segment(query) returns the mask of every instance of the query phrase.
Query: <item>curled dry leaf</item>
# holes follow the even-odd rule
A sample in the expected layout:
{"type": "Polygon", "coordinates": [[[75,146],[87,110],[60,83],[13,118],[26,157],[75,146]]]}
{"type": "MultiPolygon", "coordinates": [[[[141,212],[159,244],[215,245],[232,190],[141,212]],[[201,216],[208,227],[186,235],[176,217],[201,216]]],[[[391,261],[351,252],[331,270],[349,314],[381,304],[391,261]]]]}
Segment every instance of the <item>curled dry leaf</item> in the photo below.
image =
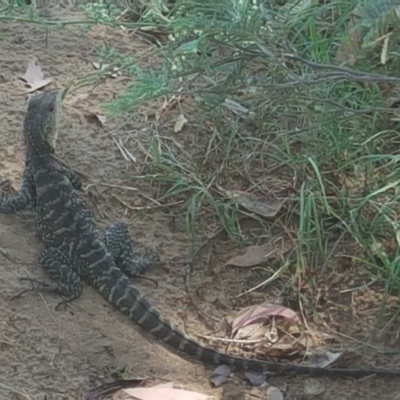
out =
{"type": "Polygon", "coordinates": [[[282,202],[274,196],[270,194],[256,195],[252,193],[245,192],[237,190],[227,190],[218,185],[217,186],[218,190],[219,190],[228,198],[236,200],[238,204],[250,211],[262,216],[268,218],[274,217],[278,213],[282,206],[282,202]]]}
{"type": "Polygon", "coordinates": [[[245,251],[244,255],[235,256],[225,263],[225,266],[230,265],[241,267],[252,267],[260,264],[267,261],[269,259],[276,256],[280,257],[284,255],[290,248],[282,238],[271,243],[266,243],[262,245],[256,245],[250,246],[244,249],[245,251]]]}
{"type": "Polygon", "coordinates": [[[22,80],[23,80],[31,87],[27,91],[27,93],[31,93],[46,86],[54,80],[50,78],[45,79],[42,71],[40,65],[36,64],[36,60],[32,60],[28,62],[27,70],[24,75],[20,76],[22,80]]]}
{"type": "Polygon", "coordinates": [[[214,387],[218,387],[222,385],[222,384],[226,382],[232,371],[230,367],[228,365],[222,364],[215,368],[212,373],[210,378],[210,382],[214,387]]]}
{"type": "MultiPolygon", "coordinates": [[[[192,391],[172,388],[162,387],[150,387],[146,388],[142,388],[124,389],[123,392],[129,396],[132,396],[132,399],[145,400],[209,400],[213,400],[213,398],[207,395],[200,393],[192,391]]],[[[131,398],[128,396],[127,400],[131,398]]]]}
{"type": "Polygon", "coordinates": [[[174,133],[176,133],[180,132],[183,128],[183,127],[188,121],[184,115],[182,114],[180,114],[175,123],[174,128],[174,133]]]}
{"type": "Polygon", "coordinates": [[[266,320],[274,316],[274,317],[279,316],[284,318],[289,319],[296,323],[300,323],[300,319],[295,311],[281,305],[265,302],[263,304],[257,305],[247,307],[239,311],[236,316],[232,323],[232,336],[241,328],[248,325],[261,320],[266,320]]]}

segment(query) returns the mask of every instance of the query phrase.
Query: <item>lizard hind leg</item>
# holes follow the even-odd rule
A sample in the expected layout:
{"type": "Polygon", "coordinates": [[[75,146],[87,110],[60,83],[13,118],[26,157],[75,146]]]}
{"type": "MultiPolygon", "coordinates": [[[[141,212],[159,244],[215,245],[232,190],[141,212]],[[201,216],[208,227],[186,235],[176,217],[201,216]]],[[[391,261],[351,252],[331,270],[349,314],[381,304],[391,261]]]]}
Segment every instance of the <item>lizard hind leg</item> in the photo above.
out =
{"type": "Polygon", "coordinates": [[[159,264],[160,260],[157,252],[146,248],[145,254],[139,257],[135,256],[132,242],[127,225],[123,222],[118,222],[107,226],[104,239],[107,249],[111,254],[117,266],[127,275],[131,277],[139,276],[143,271],[151,265],[159,264]]]}
{"type": "Polygon", "coordinates": [[[47,247],[40,255],[40,264],[47,272],[51,280],[48,291],[54,292],[66,297],[67,299],[58,304],[57,308],[63,303],[69,302],[77,298],[81,295],[83,288],[83,283],[80,276],[72,269],[71,261],[59,248],[53,247],[47,247]]]}
{"type": "Polygon", "coordinates": [[[20,280],[32,282],[32,289],[27,289],[13,297],[18,297],[28,291],[40,291],[50,293],[56,293],[66,298],[56,306],[56,310],[62,304],[73,301],[81,295],[83,287],[83,283],[80,277],[71,267],[70,261],[66,255],[59,249],[54,247],[47,247],[40,255],[39,261],[41,265],[47,272],[50,278],[50,282],[46,282],[28,278],[23,278],[20,280]]]}

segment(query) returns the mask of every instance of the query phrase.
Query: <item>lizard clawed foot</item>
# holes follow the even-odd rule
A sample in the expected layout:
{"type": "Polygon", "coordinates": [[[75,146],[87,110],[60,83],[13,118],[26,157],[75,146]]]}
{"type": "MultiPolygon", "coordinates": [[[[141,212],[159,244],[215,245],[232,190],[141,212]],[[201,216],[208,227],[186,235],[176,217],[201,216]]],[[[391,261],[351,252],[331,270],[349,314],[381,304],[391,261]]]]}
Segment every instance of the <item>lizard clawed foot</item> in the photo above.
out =
{"type": "Polygon", "coordinates": [[[56,305],[55,310],[56,311],[58,311],[59,307],[64,304],[67,304],[71,302],[77,298],[79,296],[74,296],[69,298],[68,298],[61,301],[56,305]]]}
{"type": "Polygon", "coordinates": [[[27,281],[31,283],[31,288],[25,289],[20,292],[11,298],[10,300],[13,300],[20,297],[26,293],[28,292],[37,291],[51,291],[50,285],[48,283],[31,278],[20,278],[19,280],[20,282],[25,281],[27,281]]]}
{"type": "Polygon", "coordinates": [[[119,266],[122,271],[130,277],[134,278],[139,277],[146,279],[151,280],[150,278],[146,278],[141,275],[140,274],[150,266],[161,266],[164,264],[161,260],[159,256],[159,250],[162,245],[154,249],[147,247],[145,248],[143,253],[139,256],[133,256],[133,254],[131,259],[129,252],[120,262],[119,266]]]}
{"type": "MultiPolygon", "coordinates": [[[[31,287],[23,290],[11,298],[10,300],[13,300],[23,295],[28,292],[36,291],[47,292],[47,293],[52,292],[57,292],[57,288],[56,285],[35,279],[31,278],[20,278],[19,281],[27,281],[31,283],[31,287]]],[[[56,305],[55,310],[57,311],[62,304],[68,303],[74,300],[79,297],[79,293],[69,297],[61,301],[56,305]]]]}

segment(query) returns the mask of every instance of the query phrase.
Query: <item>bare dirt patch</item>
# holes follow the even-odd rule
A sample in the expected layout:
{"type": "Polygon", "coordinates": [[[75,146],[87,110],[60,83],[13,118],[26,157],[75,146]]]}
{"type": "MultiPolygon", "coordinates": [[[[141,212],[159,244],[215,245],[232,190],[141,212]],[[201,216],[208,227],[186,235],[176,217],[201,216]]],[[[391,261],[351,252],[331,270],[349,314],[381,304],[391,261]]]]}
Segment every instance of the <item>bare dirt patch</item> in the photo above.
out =
{"type": "MultiPolygon", "coordinates": [[[[86,288],[81,298],[64,309],[53,311],[59,300],[56,296],[42,296],[36,293],[10,301],[23,285],[17,280],[28,273],[34,277],[44,276],[36,258],[42,246],[36,236],[33,220],[28,211],[14,215],[0,215],[0,355],[0,397],[6,399],[54,399],[79,398],[83,391],[111,379],[112,374],[126,367],[130,377],[149,376],[156,382],[174,381],[196,390],[212,394],[222,399],[246,399],[265,398],[265,389],[252,389],[240,378],[234,377],[220,389],[211,390],[208,381],[210,370],[199,363],[188,361],[164,348],[113,309],[92,288],[86,288]]],[[[151,136],[146,116],[154,111],[149,109],[132,116],[129,123],[109,120],[104,127],[87,118],[88,112],[96,112],[98,104],[109,99],[127,84],[125,77],[103,81],[89,96],[74,104],[66,102],[60,134],[59,152],[68,164],[85,174],[87,189],[86,197],[100,226],[123,218],[128,222],[132,236],[138,243],[138,247],[164,243],[161,256],[166,265],[150,269],[146,274],[159,282],[156,291],[150,282],[139,280],[138,284],[160,311],[193,333],[210,331],[215,324],[199,317],[186,292],[184,282],[184,269],[189,247],[183,214],[172,217],[168,209],[157,208],[141,213],[141,207],[148,204],[148,198],[156,198],[160,189],[149,185],[128,182],[129,170],[139,171],[151,136]],[[121,139],[125,145],[140,161],[136,164],[127,164],[113,139],[121,139]],[[133,186],[137,191],[122,189],[115,186],[133,186]]],[[[17,78],[25,72],[28,61],[36,56],[47,76],[53,78],[57,86],[62,86],[72,79],[81,77],[92,70],[91,61],[95,61],[94,45],[104,42],[122,51],[136,53],[146,44],[119,29],[93,27],[85,38],[78,38],[70,29],[49,31],[33,25],[2,22],[0,48],[0,116],[1,121],[0,176],[18,186],[23,161],[22,122],[26,105],[23,84],[17,78]]],[[[219,317],[227,313],[224,298],[257,280],[249,270],[239,271],[219,268],[232,256],[228,245],[218,236],[212,248],[195,264],[191,282],[196,293],[199,308],[219,317]]],[[[359,381],[322,379],[326,389],[322,395],[313,397],[324,399],[399,399],[400,382],[372,378],[359,381]]],[[[282,377],[270,380],[283,391],[287,400],[312,398],[304,392],[305,377],[282,377]]],[[[163,134],[171,134],[172,122],[163,134]]],[[[375,359],[370,363],[383,365],[381,360],[375,359]]],[[[372,361],[365,357],[357,361],[361,365],[363,360],[372,361]]],[[[203,238],[210,233],[204,227],[203,238]]],[[[241,300],[237,305],[246,305],[246,300],[241,300]]]]}

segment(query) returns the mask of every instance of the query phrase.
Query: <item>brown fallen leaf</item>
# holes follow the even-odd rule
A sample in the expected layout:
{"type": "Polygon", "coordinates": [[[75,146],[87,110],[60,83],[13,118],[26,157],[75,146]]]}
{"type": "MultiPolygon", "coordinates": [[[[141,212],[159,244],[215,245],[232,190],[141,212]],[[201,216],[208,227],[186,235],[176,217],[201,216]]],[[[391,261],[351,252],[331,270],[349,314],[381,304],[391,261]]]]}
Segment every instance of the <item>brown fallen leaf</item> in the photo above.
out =
{"type": "Polygon", "coordinates": [[[261,320],[267,320],[271,317],[279,316],[284,318],[289,319],[296,323],[300,323],[300,319],[295,311],[281,305],[265,302],[264,303],[257,305],[247,307],[243,309],[238,312],[235,318],[232,322],[232,336],[241,328],[261,320]]]}
{"type": "Polygon", "coordinates": [[[245,192],[237,190],[227,190],[218,185],[216,185],[218,189],[228,198],[236,200],[238,204],[252,212],[268,218],[274,217],[278,213],[282,206],[283,202],[278,199],[274,196],[270,194],[257,195],[252,193],[245,192]]]}
{"type": "Polygon", "coordinates": [[[184,115],[182,114],[180,114],[175,123],[174,128],[174,133],[179,133],[183,128],[183,127],[188,121],[184,115]]]}
{"type": "Polygon", "coordinates": [[[27,91],[27,93],[31,93],[46,86],[54,80],[50,78],[45,79],[43,73],[39,64],[37,64],[35,59],[28,62],[27,70],[26,70],[25,74],[19,77],[24,80],[30,87],[27,91]]]}
{"type": "Polygon", "coordinates": [[[264,262],[273,257],[279,257],[284,255],[290,249],[284,240],[277,240],[272,243],[266,243],[262,245],[256,245],[250,246],[244,249],[245,253],[241,255],[233,256],[230,260],[226,262],[224,266],[231,265],[239,267],[252,267],[260,264],[264,262]]]}

